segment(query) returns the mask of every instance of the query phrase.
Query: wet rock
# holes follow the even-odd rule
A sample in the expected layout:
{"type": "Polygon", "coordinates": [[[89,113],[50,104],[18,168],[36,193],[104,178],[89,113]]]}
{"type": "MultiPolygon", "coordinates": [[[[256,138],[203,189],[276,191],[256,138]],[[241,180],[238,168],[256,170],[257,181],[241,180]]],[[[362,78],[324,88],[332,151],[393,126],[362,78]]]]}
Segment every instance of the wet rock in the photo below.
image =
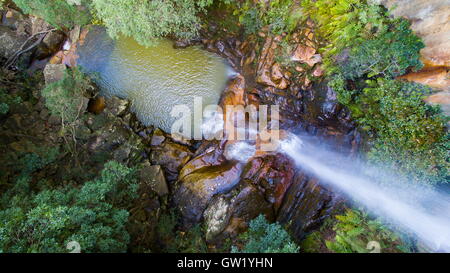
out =
{"type": "Polygon", "coordinates": [[[228,226],[230,216],[229,211],[230,204],[229,200],[227,200],[225,196],[217,196],[211,203],[204,213],[204,220],[206,227],[206,240],[211,241],[220,234],[228,226]]]}
{"type": "Polygon", "coordinates": [[[46,85],[59,81],[63,78],[66,70],[66,66],[63,64],[47,64],[44,70],[44,74],[45,80],[46,85]]]}
{"type": "Polygon", "coordinates": [[[262,214],[266,216],[267,219],[274,220],[274,212],[272,204],[265,199],[264,194],[253,185],[241,182],[238,187],[227,194],[216,196],[212,199],[204,214],[207,240],[213,243],[216,243],[228,237],[234,237],[243,232],[247,229],[251,220],[262,214]]]}
{"type": "Polygon", "coordinates": [[[52,31],[47,34],[46,35],[41,44],[38,48],[37,51],[42,51],[35,54],[39,56],[39,59],[43,59],[49,57],[54,54],[60,50],[64,41],[65,37],[64,33],[61,31],[52,31]]]}
{"type": "Polygon", "coordinates": [[[297,241],[301,240],[305,235],[308,232],[319,227],[322,223],[331,213],[340,199],[334,194],[320,185],[319,181],[309,177],[300,171],[296,176],[291,186],[287,192],[277,217],[277,221],[285,225],[297,241]]]}
{"type": "Polygon", "coordinates": [[[150,189],[155,192],[160,196],[168,195],[169,191],[161,166],[157,165],[152,165],[147,161],[141,165],[140,175],[139,173],[141,183],[142,183],[150,189]]]}
{"type": "Polygon", "coordinates": [[[151,140],[151,145],[154,146],[158,146],[162,144],[166,139],[166,137],[163,131],[158,128],[153,132],[153,134],[151,140]]]}
{"type": "Polygon", "coordinates": [[[153,165],[161,165],[164,171],[165,176],[169,182],[173,182],[177,180],[179,172],[182,168],[191,158],[193,154],[188,147],[174,142],[167,139],[163,144],[152,148],[150,155],[150,160],[153,165]]]}
{"type": "Polygon", "coordinates": [[[129,101],[124,99],[121,99],[115,96],[108,98],[105,99],[105,103],[108,110],[112,115],[116,116],[120,116],[124,114],[128,108],[129,104],[129,101]]]}
{"type": "Polygon", "coordinates": [[[191,226],[199,222],[202,218],[203,214],[211,200],[215,195],[224,194],[230,191],[239,183],[242,170],[242,165],[235,162],[227,162],[221,165],[206,166],[198,169],[181,177],[177,184],[177,187],[174,194],[174,201],[182,215],[183,222],[185,226],[191,226]]]}
{"type": "Polygon", "coordinates": [[[104,97],[100,96],[98,97],[90,100],[89,103],[88,107],[88,111],[97,115],[101,113],[105,110],[106,106],[106,101],[104,97]]]}
{"type": "Polygon", "coordinates": [[[295,166],[293,166],[289,158],[281,154],[271,155],[255,158],[246,165],[242,175],[242,179],[259,187],[264,194],[266,200],[273,205],[275,211],[278,210],[284,197],[285,193],[291,184],[295,171],[295,166]]]}
{"type": "Polygon", "coordinates": [[[287,88],[290,84],[289,80],[285,77],[281,71],[281,67],[275,63],[275,50],[280,39],[276,37],[277,38],[268,37],[265,43],[261,52],[261,56],[258,62],[257,74],[256,78],[256,82],[260,84],[277,88],[282,90],[287,88]]]}
{"type": "Polygon", "coordinates": [[[237,75],[228,85],[224,91],[222,96],[221,98],[220,105],[224,107],[224,110],[227,105],[237,106],[235,105],[244,105],[246,104],[245,97],[245,82],[246,84],[244,77],[241,75],[237,75]]]}

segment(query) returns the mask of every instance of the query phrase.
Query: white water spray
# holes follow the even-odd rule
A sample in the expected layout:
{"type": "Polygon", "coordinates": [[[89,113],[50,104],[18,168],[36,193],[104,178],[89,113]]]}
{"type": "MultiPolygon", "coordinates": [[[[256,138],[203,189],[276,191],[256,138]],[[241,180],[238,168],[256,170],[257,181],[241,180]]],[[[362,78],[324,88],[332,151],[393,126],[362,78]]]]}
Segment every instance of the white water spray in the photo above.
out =
{"type": "Polygon", "coordinates": [[[305,143],[296,136],[292,136],[280,143],[280,150],[292,158],[298,166],[320,179],[324,183],[341,191],[366,207],[371,211],[381,217],[386,218],[391,222],[406,230],[415,234],[420,241],[437,251],[450,252],[450,197],[423,186],[411,186],[407,184],[399,183],[399,177],[394,174],[388,174],[392,183],[379,184],[364,174],[368,170],[381,176],[386,176],[386,171],[354,160],[345,164],[349,160],[337,154],[329,152],[309,143],[305,143]],[[341,164],[335,165],[331,162],[337,162],[341,164]]]}

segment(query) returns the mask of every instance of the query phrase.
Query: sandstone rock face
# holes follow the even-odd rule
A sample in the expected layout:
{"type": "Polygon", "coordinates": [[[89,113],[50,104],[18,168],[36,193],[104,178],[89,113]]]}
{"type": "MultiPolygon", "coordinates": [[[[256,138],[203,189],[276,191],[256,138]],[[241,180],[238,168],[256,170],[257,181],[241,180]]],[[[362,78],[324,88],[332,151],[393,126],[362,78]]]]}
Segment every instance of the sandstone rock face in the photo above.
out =
{"type": "Polygon", "coordinates": [[[392,12],[394,16],[408,18],[412,24],[412,29],[418,36],[422,38],[426,46],[421,52],[422,58],[425,68],[421,71],[409,74],[404,77],[405,79],[425,84],[437,89],[446,90],[450,90],[450,79],[449,75],[450,61],[450,0],[379,0],[379,2],[389,8],[394,8],[392,12]]]}
{"type": "Polygon", "coordinates": [[[283,74],[279,65],[275,63],[275,50],[278,46],[277,43],[282,38],[278,37],[274,38],[270,37],[266,39],[266,41],[262,50],[260,59],[258,63],[257,76],[256,81],[260,84],[277,88],[282,90],[288,88],[290,83],[288,79],[283,74]]]}
{"type": "Polygon", "coordinates": [[[403,17],[409,19],[412,23],[412,28],[416,34],[422,38],[426,46],[421,52],[425,64],[431,66],[450,66],[450,0],[382,0],[381,3],[390,8],[395,7],[395,8],[392,12],[394,16],[403,17]]]}
{"type": "Polygon", "coordinates": [[[444,91],[435,94],[427,98],[426,101],[431,104],[434,104],[441,105],[442,109],[447,116],[450,116],[450,91],[444,91]]]}

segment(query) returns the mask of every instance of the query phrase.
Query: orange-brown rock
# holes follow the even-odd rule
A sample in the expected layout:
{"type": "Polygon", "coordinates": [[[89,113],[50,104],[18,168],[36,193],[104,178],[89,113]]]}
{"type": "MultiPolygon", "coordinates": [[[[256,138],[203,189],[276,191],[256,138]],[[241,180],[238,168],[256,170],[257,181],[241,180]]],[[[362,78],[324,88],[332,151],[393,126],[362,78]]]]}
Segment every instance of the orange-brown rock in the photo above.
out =
{"type": "Polygon", "coordinates": [[[279,43],[282,37],[268,37],[266,40],[262,50],[261,55],[258,61],[257,73],[256,82],[260,84],[277,88],[283,90],[288,88],[290,84],[289,80],[284,76],[280,66],[275,63],[275,50],[277,47],[277,43],[279,43]]]}
{"type": "Polygon", "coordinates": [[[88,111],[95,114],[100,114],[106,107],[106,103],[105,98],[100,96],[101,97],[98,97],[89,101],[88,107],[88,111]]]}
{"type": "Polygon", "coordinates": [[[400,77],[399,78],[408,80],[409,81],[417,82],[423,84],[430,86],[430,87],[442,90],[450,90],[450,75],[449,68],[443,67],[429,68],[425,67],[427,68],[421,70],[417,72],[413,72],[400,77]]]}
{"type": "Polygon", "coordinates": [[[292,55],[292,59],[299,62],[308,64],[311,67],[318,63],[322,61],[321,55],[320,54],[316,54],[316,49],[312,47],[299,44],[297,47],[294,51],[292,55]]]}

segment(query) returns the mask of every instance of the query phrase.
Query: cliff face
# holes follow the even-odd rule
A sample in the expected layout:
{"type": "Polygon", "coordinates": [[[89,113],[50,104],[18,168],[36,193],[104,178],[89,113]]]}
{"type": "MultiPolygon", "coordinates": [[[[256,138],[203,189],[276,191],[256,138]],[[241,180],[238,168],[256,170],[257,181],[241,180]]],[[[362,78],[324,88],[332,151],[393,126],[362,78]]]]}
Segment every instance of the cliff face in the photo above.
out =
{"type": "Polygon", "coordinates": [[[410,20],[412,24],[412,28],[416,34],[422,38],[426,46],[421,52],[424,64],[429,67],[432,66],[443,66],[450,67],[450,0],[381,0],[381,3],[392,10],[392,15],[399,17],[404,17],[410,20]]]}
{"type": "Polygon", "coordinates": [[[434,104],[439,104],[447,115],[450,115],[450,37],[450,0],[377,0],[382,4],[391,9],[394,16],[407,18],[412,24],[412,29],[417,35],[423,39],[426,47],[421,51],[422,61],[425,66],[421,71],[410,73],[399,78],[424,84],[436,89],[444,91],[434,95],[427,99],[427,102],[434,104]]]}

